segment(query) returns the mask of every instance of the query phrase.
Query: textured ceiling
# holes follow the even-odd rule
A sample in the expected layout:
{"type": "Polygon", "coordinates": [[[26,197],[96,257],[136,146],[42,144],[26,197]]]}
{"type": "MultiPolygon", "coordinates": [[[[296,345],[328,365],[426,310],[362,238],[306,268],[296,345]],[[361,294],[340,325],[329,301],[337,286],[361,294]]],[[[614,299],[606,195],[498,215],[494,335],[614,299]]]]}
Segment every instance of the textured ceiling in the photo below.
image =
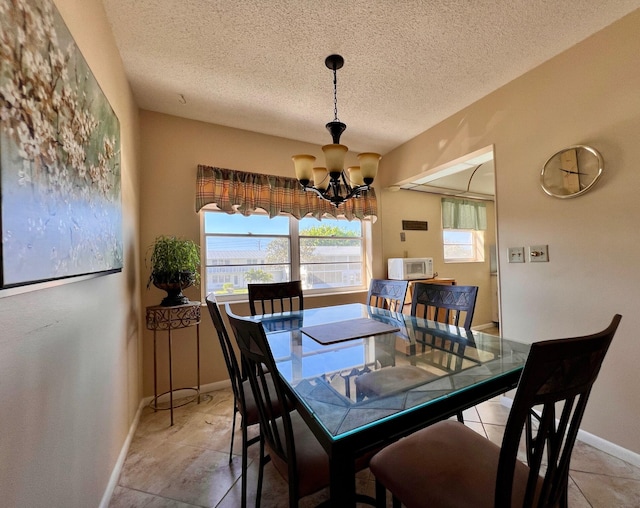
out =
{"type": "Polygon", "coordinates": [[[338,72],[338,117],[349,126],[340,141],[354,151],[375,151],[385,153],[640,6],[640,0],[178,0],[103,0],[137,103],[141,108],[198,120],[319,144],[331,142],[323,124],[333,119],[332,73],[324,66],[324,57],[335,52],[344,56],[346,65],[338,72]]]}

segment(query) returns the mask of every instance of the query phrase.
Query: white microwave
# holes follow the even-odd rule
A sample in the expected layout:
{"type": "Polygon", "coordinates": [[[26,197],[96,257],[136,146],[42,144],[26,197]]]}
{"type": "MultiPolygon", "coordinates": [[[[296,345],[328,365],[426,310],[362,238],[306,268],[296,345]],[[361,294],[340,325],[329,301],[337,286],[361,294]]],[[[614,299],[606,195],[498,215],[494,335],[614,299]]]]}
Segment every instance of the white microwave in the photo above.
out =
{"type": "Polygon", "coordinates": [[[395,280],[407,280],[426,279],[433,278],[433,258],[388,258],[388,278],[395,280]]]}

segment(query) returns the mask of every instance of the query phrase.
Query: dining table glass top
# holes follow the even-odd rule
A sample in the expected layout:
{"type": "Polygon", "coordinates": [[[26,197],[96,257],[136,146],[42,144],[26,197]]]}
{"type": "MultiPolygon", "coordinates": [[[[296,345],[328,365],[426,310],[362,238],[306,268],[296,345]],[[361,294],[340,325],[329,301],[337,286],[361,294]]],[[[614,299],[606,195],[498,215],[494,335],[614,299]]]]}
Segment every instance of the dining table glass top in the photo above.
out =
{"type": "Polygon", "coordinates": [[[393,419],[442,400],[522,369],[528,355],[529,345],[495,336],[360,304],[348,304],[252,317],[262,322],[279,372],[297,398],[322,426],[326,435],[335,440],[355,432],[393,419]],[[321,344],[312,335],[325,342],[321,344]]]}

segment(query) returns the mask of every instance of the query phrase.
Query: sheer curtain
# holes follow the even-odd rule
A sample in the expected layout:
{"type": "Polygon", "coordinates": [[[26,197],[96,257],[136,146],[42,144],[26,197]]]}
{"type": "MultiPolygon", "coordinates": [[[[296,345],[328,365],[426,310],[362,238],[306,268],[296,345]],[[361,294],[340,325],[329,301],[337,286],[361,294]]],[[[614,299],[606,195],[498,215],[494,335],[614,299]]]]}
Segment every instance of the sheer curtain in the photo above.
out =
{"type": "Polygon", "coordinates": [[[288,213],[299,219],[306,216],[312,216],[319,219],[326,215],[334,217],[343,216],[349,220],[370,218],[375,221],[377,217],[377,200],[373,188],[363,196],[348,200],[337,208],[330,203],[321,199],[315,193],[303,191],[298,181],[294,178],[238,171],[229,169],[199,165],[196,186],[196,213],[207,204],[215,204],[219,209],[231,214],[236,212],[249,217],[257,208],[266,211],[271,218],[283,213],[288,213]]]}
{"type": "Polygon", "coordinates": [[[442,210],[442,224],[444,229],[460,229],[483,230],[487,230],[487,221],[486,204],[482,202],[453,198],[441,198],[442,210]]]}

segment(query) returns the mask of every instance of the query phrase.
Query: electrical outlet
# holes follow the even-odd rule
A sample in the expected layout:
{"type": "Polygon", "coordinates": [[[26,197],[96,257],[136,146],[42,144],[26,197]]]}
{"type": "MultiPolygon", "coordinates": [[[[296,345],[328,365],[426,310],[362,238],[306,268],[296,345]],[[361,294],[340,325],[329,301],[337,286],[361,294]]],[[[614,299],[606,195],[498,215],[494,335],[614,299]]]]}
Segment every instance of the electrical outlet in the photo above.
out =
{"type": "Polygon", "coordinates": [[[548,251],[548,245],[536,245],[534,246],[529,246],[529,258],[530,262],[549,262],[548,251]]]}
{"type": "Polygon", "coordinates": [[[400,241],[403,242],[406,240],[405,234],[406,233],[402,232],[400,234],[400,241]]]}
{"type": "Polygon", "coordinates": [[[524,251],[524,247],[509,247],[508,250],[508,256],[509,263],[524,263],[525,261],[524,251]]]}

